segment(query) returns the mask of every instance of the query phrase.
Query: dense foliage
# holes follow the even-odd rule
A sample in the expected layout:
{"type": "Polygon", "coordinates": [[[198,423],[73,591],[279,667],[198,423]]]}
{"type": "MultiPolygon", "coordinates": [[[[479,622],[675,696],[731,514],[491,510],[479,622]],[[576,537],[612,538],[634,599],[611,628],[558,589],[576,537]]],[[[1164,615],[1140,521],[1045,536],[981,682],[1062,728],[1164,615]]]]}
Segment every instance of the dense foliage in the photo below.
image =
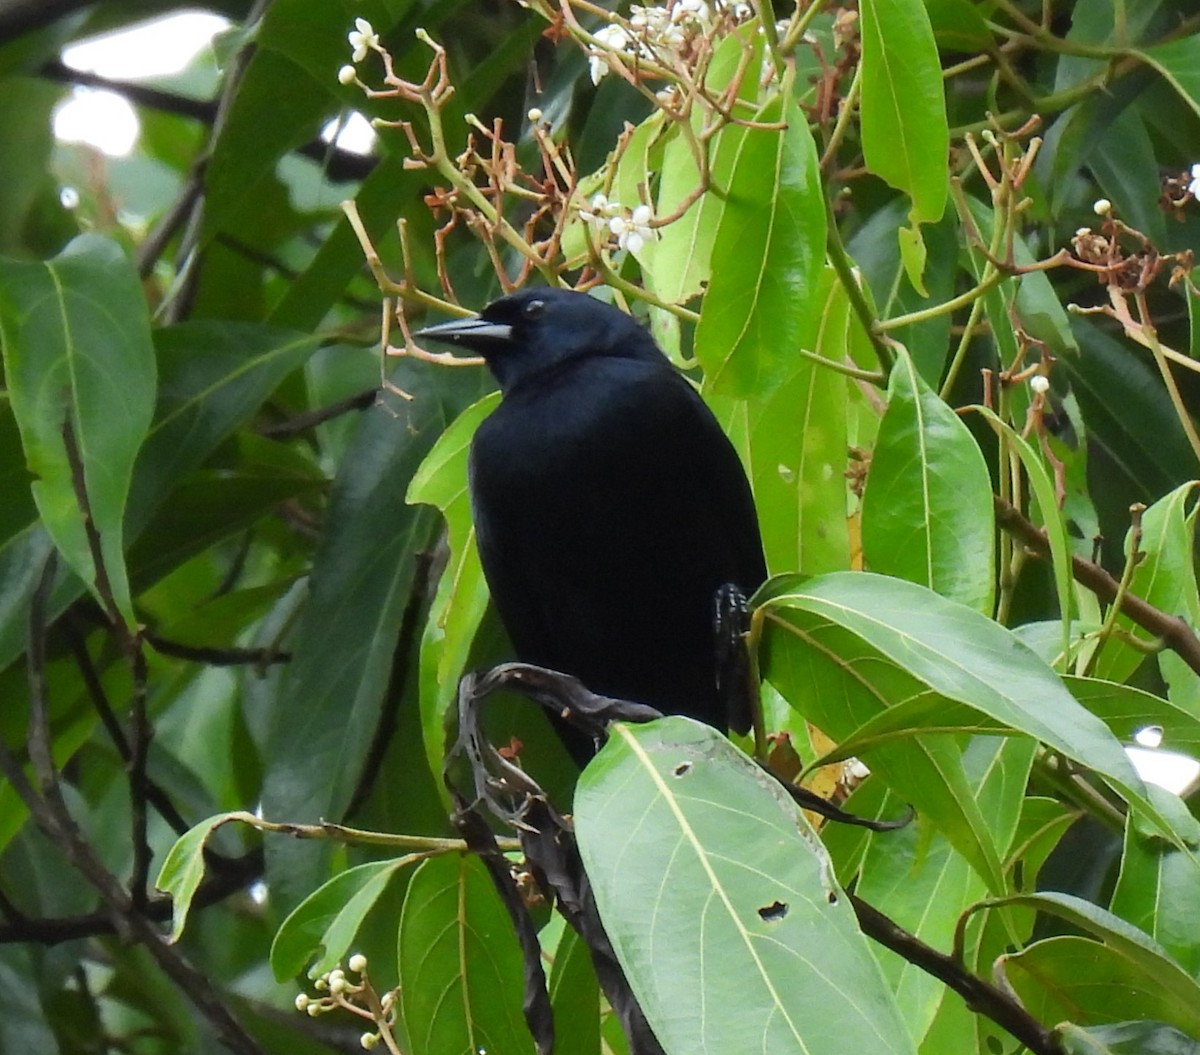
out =
{"type": "MultiPolygon", "coordinates": [[[[226,0],[232,29],[188,72],[152,85],[106,82],[137,105],[144,129],[136,153],[116,160],[53,141],[50,115],[80,75],[60,61],[67,44],[177,5],[63,0],[0,7],[0,473],[0,1052],[321,1052],[379,1045],[405,1055],[535,1051],[521,1001],[540,951],[520,948],[501,894],[509,877],[463,849],[442,767],[455,737],[459,677],[509,658],[472,547],[464,465],[471,432],[495,403],[487,373],[414,344],[412,329],[527,282],[581,285],[639,315],[709,401],[741,452],[754,487],[772,579],[754,600],[749,645],[765,680],[761,736],[738,747],[685,719],[621,725],[579,779],[538,709],[515,695],[487,697],[486,729],[573,824],[599,912],[629,984],[665,1051],[882,1052],[1200,1052],[1200,830],[1187,799],[1143,781],[1125,748],[1139,730],[1158,730],[1170,751],[1200,751],[1200,601],[1193,563],[1200,327],[1190,254],[1200,228],[1200,21],[1185,0],[877,0],[769,5],[692,0],[610,11],[588,0],[467,5],[451,0],[226,0]],[[874,830],[806,815],[741,749],[865,819],[911,823],[874,830]],[[376,120],[375,156],[352,155],[319,134],[357,110],[376,120]]],[[[501,824],[495,828],[533,915],[560,1052],[627,1051],[578,935],[548,907],[501,824]]],[[[550,1012],[534,1001],[529,1020],[544,1047],[550,1012]]],[[[461,758],[448,782],[471,786],[461,758]]]]}

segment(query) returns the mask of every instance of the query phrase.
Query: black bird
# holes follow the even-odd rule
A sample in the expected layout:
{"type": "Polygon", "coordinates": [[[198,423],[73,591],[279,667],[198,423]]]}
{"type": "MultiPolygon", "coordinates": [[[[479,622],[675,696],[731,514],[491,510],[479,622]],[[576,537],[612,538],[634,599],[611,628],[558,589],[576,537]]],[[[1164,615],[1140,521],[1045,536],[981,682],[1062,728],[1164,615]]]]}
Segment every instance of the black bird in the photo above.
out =
{"type": "MultiPolygon", "coordinates": [[[[728,583],[750,594],[767,576],[751,489],[735,450],[690,382],[672,366],[645,330],[620,310],[579,292],[543,288],[523,290],[490,303],[480,315],[427,328],[417,335],[458,345],[482,355],[499,384],[503,401],[476,431],[469,457],[469,490],[480,555],[492,598],[520,660],[575,675],[593,692],[651,705],[664,712],[690,715],[716,727],[747,731],[750,719],[746,692],[718,692],[715,594],[728,583]]],[[[567,744],[577,756],[591,754],[568,736],[567,744]]]]}

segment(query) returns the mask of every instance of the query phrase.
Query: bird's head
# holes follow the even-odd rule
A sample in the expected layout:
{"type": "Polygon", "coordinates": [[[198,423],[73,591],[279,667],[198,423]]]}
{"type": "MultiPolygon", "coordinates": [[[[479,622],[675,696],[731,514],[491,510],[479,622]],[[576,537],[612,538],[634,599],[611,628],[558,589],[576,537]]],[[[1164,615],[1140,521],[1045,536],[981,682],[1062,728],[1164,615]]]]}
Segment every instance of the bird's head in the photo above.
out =
{"type": "Polygon", "coordinates": [[[586,294],[555,288],[524,289],[491,302],[480,314],[422,329],[414,335],[463,347],[483,356],[504,392],[525,378],[579,357],[603,356],[665,361],[650,335],[627,314],[586,294]]]}

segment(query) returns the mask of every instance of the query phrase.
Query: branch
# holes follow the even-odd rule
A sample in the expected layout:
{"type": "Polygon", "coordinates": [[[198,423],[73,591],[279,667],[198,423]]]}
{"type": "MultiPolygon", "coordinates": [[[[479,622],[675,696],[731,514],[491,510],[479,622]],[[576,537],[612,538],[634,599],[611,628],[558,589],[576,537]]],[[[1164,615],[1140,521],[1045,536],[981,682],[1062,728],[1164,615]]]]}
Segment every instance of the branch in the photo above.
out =
{"type": "Polygon", "coordinates": [[[257,430],[259,435],[270,438],[279,439],[291,438],[329,420],[346,413],[368,409],[376,404],[379,394],[377,386],[361,391],[327,406],[308,411],[278,423],[261,427],[257,430]]]}
{"type": "Polygon", "coordinates": [[[1063,1050],[1053,1031],[1045,1028],[1010,995],[965,970],[957,960],[932,948],[902,928],[888,917],[852,893],[850,899],[861,928],[865,934],[940,981],[962,997],[970,1010],[983,1014],[1017,1039],[1034,1055],[1063,1055],[1063,1050]]]}
{"type": "Polygon", "coordinates": [[[262,666],[289,662],[292,653],[260,648],[194,646],[168,640],[148,630],[143,630],[143,638],[159,654],[217,667],[232,666],[262,666]]]}
{"type": "Polygon", "coordinates": [[[175,947],[169,946],[154,925],[140,913],[132,897],[98,857],[72,818],[64,798],[53,762],[48,735],[48,700],[45,673],[48,593],[53,582],[55,561],[52,556],[47,562],[31,604],[27,658],[31,702],[28,744],[30,759],[40,788],[35,788],[8,747],[0,740],[0,776],[4,777],[28,809],[36,825],[99,894],[113,929],[121,938],[142,943],[161,969],[191,1000],[225,1044],[235,1055],[262,1055],[261,1049],[228,1009],[221,994],[205,974],[190,964],[175,947]]]}
{"type": "MultiPolygon", "coordinates": [[[[1090,590],[1103,602],[1110,604],[1119,603],[1120,611],[1140,627],[1153,635],[1174,652],[1196,673],[1200,675],[1200,639],[1185,620],[1162,611],[1135,594],[1121,591],[1121,582],[1097,564],[1073,554],[1072,559],[1072,573],[1075,580],[1090,590]]],[[[994,496],[995,513],[1000,526],[1019,540],[1029,549],[1042,558],[1050,558],[1050,548],[1046,532],[1027,519],[1013,506],[998,496],[994,496]]]]}
{"type": "MultiPolygon", "coordinates": [[[[48,946],[71,940],[115,933],[116,929],[111,913],[106,910],[74,916],[58,917],[28,917],[4,898],[0,910],[8,922],[0,924],[0,944],[32,942],[48,946]]],[[[263,850],[257,849],[235,859],[223,859],[220,867],[200,884],[191,902],[192,911],[215,904],[240,891],[263,874],[263,850]]],[[[148,899],[139,912],[148,921],[165,922],[172,918],[173,898],[164,895],[148,899]]]]}

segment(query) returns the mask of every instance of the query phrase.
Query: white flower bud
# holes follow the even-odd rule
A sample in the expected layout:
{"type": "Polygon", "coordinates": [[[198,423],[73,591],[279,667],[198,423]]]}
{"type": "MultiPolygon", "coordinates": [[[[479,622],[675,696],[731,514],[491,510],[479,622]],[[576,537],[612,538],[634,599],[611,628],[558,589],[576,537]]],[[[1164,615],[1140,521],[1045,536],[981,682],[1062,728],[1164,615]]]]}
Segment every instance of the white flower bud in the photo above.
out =
{"type": "Polygon", "coordinates": [[[543,117],[543,113],[541,109],[535,107],[530,109],[527,114],[527,117],[530,123],[536,124],[542,121],[543,117]]]}
{"type": "Polygon", "coordinates": [[[365,1033],[360,1036],[359,1044],[365,1050],[371,1050],[375,1048],[380,1041],[380,1034],[376,1033],[365,1033]]]}
{"type": "Polygon", "coordinates": [[[1093,203],[1093,211],[1100,216],[1106,216],[1112,211],[1112,204],[1107,198],[1101,198],[1093,203]]]}
{"type": "Polygon", "coordinates": [[[355,68],[351,65],[344,65],[339,69],[337,77],[338,81],[343,85],[349,85],[354,83],[358,77],[355,68]]]}
{"type": "Polygon", "coordinates": [[[360,953],[353,954],[348,962],[348,966],[351,971],[360,974],[367,969],[368,962],[366,956],[360,953]]]}
{"type": "Polygon", "coordinates": [[[305,1011],[310,1001],[308,994],[301,992],[295,998],[294,1005],[297,1011],[305,1011]]]}
{"type": "Polygon", "coordinates": [[[1044,394],[1050,389],[1050,383],[1048,378],[1038,373],[1030,378],[1029,383],[1031,390],[1037,394],[1044,394]]]}

